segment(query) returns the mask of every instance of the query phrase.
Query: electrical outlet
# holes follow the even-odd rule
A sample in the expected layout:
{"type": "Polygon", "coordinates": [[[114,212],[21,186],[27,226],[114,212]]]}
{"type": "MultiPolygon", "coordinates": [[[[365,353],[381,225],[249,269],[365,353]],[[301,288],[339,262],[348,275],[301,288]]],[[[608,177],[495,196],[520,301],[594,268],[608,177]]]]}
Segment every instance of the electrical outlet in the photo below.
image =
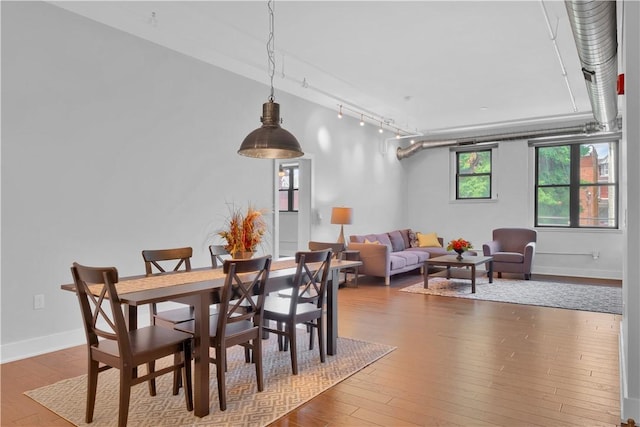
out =
{"type": "Polygon", "coordinates": [[[45,301],[44,294],[36,294],[38,295],[34,295],[34,300],[33,304],[34,306],[34,310],[37,310],[44,309],[45,305],[45,301]]]}

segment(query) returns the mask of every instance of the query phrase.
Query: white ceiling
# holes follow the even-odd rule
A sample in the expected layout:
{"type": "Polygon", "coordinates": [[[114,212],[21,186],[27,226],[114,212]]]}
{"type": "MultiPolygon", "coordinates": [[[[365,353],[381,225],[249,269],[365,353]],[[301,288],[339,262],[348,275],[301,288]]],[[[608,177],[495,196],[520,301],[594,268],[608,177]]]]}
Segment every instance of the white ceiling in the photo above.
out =
{"type": "MultiPolygon", "coordinates": [[[[345,105],[345,114],[372,116],[402,129],[426,134],[430,131],[493,123],[513,122],[531,118],[564,116],[592,111],[563,1],[282,1],[275,3],[275,97],[278,102],[278,92],[285,91],[337,110],[339,104],[345,105]],[[563,61],[567,75],[565,80],[559,58],[563,61]]],[[[244,1],[68,2],[51,3],[95,20],[269,85],[266,44],[269,32],[267,2],[244,1]]],[[[265,100],[270,96],[266,87],[265,100]]]]}

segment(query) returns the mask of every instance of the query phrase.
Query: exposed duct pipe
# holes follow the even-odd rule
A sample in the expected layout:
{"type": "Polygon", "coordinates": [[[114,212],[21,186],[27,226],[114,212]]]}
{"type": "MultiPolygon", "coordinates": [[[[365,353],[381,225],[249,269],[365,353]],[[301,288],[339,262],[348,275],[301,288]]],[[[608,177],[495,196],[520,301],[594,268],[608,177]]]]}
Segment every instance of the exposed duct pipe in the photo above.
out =
{"type": "Polygon", "coordinates": [[[618,111],[617,106],[617,43],[616,2],[612,1],[590,0],[592,1],[566,0],[565,4],[569,19],[571,25],[595,119],[603,130],[615,130],[618,111]]]}
{"type": "Polygon", "coordinates": [[[512,140],[529,139],[545,137],[562,136],[580,134],[587,136],[596,133],[601,129],[597,122],[590,122],[585,124],[549,129],[516,131],[487,135],[471,137],[463,137],[455,139],[450,139],[428,140],[419,141],[405,148],[398,148],[396,152],[398,160],[402,160],[411,156],[424,149],[447,146],[458,146],[469,145],[487,142],[495,142],[512,140]]]}
{"type": "Polygon", "coordinates": [[[407,158],[425,149],[446,146],[453,146],[489,142],[580,134],[588,136],[601,131],[613,131],[620,127],[620,122],[617,117],[617,45],[616,2],[596,0],[587,1],[575,0],[566,0],[565,4],[569,17],[592,107],[594,117],[596,121],[572,126],[548,129],[516,131],[473,137],[452,138],[452,136],[419,141],[405,148],[397,148],[398,161],[407,158]]]}

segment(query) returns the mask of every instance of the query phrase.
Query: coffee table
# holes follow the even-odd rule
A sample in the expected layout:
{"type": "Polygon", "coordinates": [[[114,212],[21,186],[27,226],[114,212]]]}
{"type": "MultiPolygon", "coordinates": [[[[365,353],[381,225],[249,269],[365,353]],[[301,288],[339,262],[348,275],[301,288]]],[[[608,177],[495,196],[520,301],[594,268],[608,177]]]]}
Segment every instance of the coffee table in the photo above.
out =
{"type": "Polygon", "coordinates": [[[471,267],[471,277],[472,293],[476,293],[476,279],[475,274],[476,270],[476,266],[486,263],[489,265],[488,272],[489,283],[493,283],[493,258],[489,256],[465,256],[460,260],[457,259],[457,255],[446,255],[427,259],[424,264],[424,288],[428,290],[428,274],[429,266],[446,266],[447,270],[447,280],[451,277],[450,267],[461,268],[471,267]]]}

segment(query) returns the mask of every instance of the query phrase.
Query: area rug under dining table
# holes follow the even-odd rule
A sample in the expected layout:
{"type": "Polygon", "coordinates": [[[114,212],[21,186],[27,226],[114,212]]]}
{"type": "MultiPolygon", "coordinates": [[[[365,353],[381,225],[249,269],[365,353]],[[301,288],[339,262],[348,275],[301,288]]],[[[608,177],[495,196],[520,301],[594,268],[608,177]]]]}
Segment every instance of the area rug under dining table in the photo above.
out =
{"type": "MultiPolygon", "coordinates": [[[[157,379],[157,395],[153,397],[149,395],[146,383],[135,386],[132,390],[128,424],[134,426],[264,426],[276,420],[329,388],[359,371],[395,349],[392,346],[338,337],[338,354],[327,358],[325,363],[320,363],[317,343],[314,350],[308,350],[308,335],[302,329],[298,341],[299,374],[294,376],[291,372],[289,351],[278,351],[276,339],[272,333],[269,340],[264,342],[263,353],[265,390],[257,393],[254,365],[245,363],[243,348],[238,346],[228,349],[227,392],[227,411],[219,411],[215,367],[211,374],[210,395],[211,413],[200,419],[186,410],[182,388],[177,396],[171,395],[172,375],[165,375],[157,379]]],[[[24,393],[28,396],[75,425],[97,427],[117,425],[119,379],[117,370],[111,369],[99,375],[94,421],[90,425],[84,422],[86,395],[86,375],[65,380],[24,393]]]]}
{"type": "Polygon", "coordinates": [[[476,277],[476,293],[471,293],[470,279],[430,277],[428,283],[428,289],[424,289],[422,280],[399,290],[404,292],[491,301],[542,306],[587,311],[617,314],[622,314],[622,290],[620,286],[592,284],[581,284],[545,281],[505,279],[495,278],[491,284],[486,277],[476,277]]]}

